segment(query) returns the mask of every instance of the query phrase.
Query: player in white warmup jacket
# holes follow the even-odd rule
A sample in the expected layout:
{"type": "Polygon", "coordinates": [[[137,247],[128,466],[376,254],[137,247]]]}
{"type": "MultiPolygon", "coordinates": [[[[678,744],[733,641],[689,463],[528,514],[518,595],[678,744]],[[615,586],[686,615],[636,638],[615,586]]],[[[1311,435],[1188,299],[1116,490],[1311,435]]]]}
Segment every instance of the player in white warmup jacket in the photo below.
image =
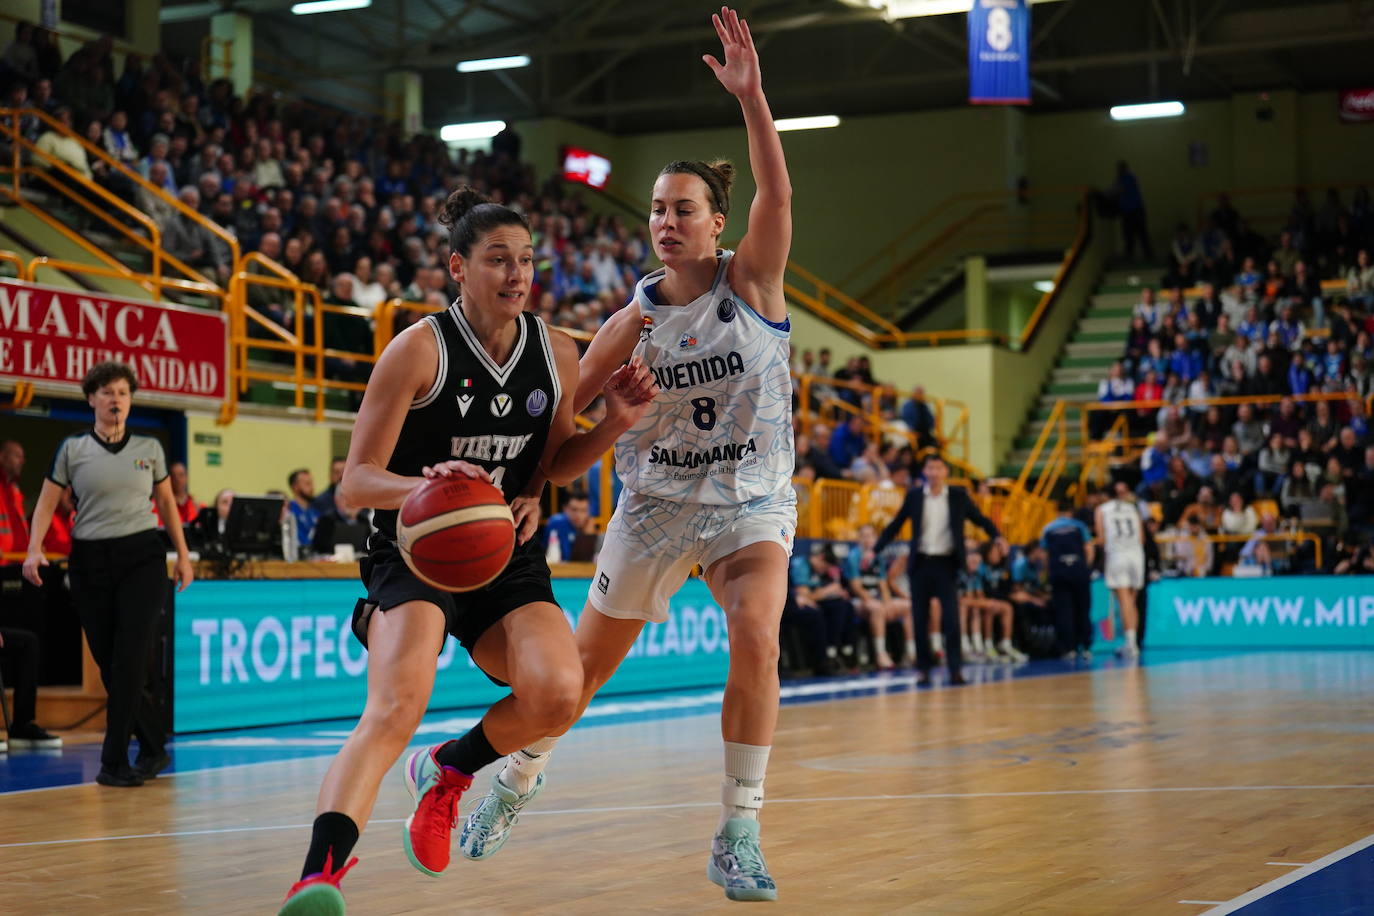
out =
{"type": "Polygon", "coordinates": [[[1105,551],[1104,568],[1105,585],[1115,594],[1121,612],[1124,640],[1121,652],[1126,657],[1138,656],[1137,633],[1138,618],[1136,598],[1145,581],[1145,559],[1143,539],[1143,520],[1131,490],[1123,481],[1117,481],[1113,488],[1114,497],[1098,507],[1095,520],[1096,534],[1105,551]]]}
{"type": "MultiPolygon", "coordinates": [[[[668,600],[698,563],[729,624],[730,664],[721,713],[726,761],[721,814],[706,873],[733,900],[773,900],[778,895],[758,845],[763,779],[778,713],[778,630],[786,595],[788,564],[796,523],[796,499],[790,481],[794,465],[788,349],[789,325],[782,284],[791,238],[791,191],[782,146],[763,95],[756,51],[746,23],[725,8],[713,20],[725,50],[725,64],[708,55],[703,59],[742,106],[756,191],[746,233],[735,252],[720,250],[717,243],[727,221],[732,167],[727,163],[676,161],[663,168],[653,188],[649,227],[655,252],[665,266],[640,280],[632,302],[603,325],[582,360],[577,410],[591,401],[603,379],[636,353],[651,367],[661,391],[647,414],[616,442],[616,468],[625,489],[612,517],[576,636],[584,668],[582,710],[630,651],[646,622],[668,620],[668,600]]],[[[500,850],[521,810],[543,784],[543,767],[553,746],[553,736],[511,755],[488,795],[466,820],[460,840],[463,855],[480,860],[500,850]]]]}

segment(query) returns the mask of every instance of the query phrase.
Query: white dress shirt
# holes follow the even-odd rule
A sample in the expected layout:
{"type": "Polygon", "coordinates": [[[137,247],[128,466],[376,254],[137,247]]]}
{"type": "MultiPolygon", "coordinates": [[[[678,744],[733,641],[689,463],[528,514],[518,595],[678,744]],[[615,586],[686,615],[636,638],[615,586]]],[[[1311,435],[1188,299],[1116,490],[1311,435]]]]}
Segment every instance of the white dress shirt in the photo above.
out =
{"type": "Polygon", "coordinates": [[[918,545],[918,554],[950,556],[954,555],[954,544],[950,529],[949,486],[945,486],[938,495],[933,495],[929,487],[924,488],[924,503],[918,545]]]}

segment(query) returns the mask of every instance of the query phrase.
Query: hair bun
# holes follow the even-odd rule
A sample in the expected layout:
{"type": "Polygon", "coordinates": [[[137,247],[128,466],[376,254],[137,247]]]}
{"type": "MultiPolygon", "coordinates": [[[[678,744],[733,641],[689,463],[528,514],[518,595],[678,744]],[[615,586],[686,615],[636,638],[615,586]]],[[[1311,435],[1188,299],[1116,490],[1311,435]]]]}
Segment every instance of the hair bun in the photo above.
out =
{"type": "Polygon", "coordinates": [[[724,186],[724,190],[728,194],[732,188],[736,172],[734,165],[729,160],[719,159],[705,163],[706,167],[719,176],[724,186]]]}
{"type": "Polygon", "coordinates": [[[455,226],[470,210],[484,203],[490,203],[489,198],[470,186],[464,185],[453,191],[446,200],[438,217],[439,223],[446,226],[455,226]]]}

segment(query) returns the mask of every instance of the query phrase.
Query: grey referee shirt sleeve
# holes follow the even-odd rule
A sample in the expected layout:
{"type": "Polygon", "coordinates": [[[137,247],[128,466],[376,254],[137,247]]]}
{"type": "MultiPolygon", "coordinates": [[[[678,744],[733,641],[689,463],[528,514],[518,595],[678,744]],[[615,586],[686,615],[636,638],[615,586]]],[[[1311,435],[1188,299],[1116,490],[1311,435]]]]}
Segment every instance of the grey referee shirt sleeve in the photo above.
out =
{"type": "Polygon", "coordinates": [[[129,434],[119,443],[109,444],[100,441],[92,430],[63,440],[46,477],[57,486],[72,486],[76,509],[73,537],[84,541],[121,537],[156,528],[157,522],[151,504],[153,486],[167,477],[167,464],[161,443],[152,437],[129,434]]]}

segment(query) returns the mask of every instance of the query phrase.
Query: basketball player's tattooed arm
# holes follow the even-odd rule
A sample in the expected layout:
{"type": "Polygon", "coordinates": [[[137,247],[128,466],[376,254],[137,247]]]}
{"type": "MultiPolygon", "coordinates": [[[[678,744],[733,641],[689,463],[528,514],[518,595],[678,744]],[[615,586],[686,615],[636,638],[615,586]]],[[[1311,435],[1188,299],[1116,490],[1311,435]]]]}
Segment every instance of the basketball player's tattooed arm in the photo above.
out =
{"type": "Polygon", "coordinates": [[[711,55],[702,56],[724,88],[737,98],[742,109],[748,137],[750,165],[757,189],[750,211],[747,230],[729,267],[730,284],[753,309],[769,321],[781,322],[788,318],[782,283],[792,236],[791,201],[792,191],[782,145],[763,92],[758,55],[747,23],[735,10],[722,7],[721,13],[711,17],[724,51],[724,65],[711,55]]]}
{"type": "MultiPolygon", "coordinates": [[[[652,372],[636,357],[612,373],[605,383],[606,413],[602,421],[590,430],[577,433],[574,423],[574,404],[566,398],[561,401],[551,427],[539,468],[555,486],[564,486],[583,474],[642,416],[658,391],[652,372]]],[[[563,391],[577,391],[579,370],[576,347],[570,338],[560,332],[550,332],[563,391]]]]}
{"type": "Polygon", "coordinates": [[[583,412],[600,393],[614,372],[629,360],[638,341],[643,322],[638,305],[633,302],[614,314],[597,332],[578,366],[578,383],[573,404],[574,415],[583,412]]]}
{"type": "MultiPolygon", "coordinates": [[[[420,484],[423,478],[401,476],[386,470],[411,403],[433,385],[438,363],[438,350],[432,333],[422,324],[415,324],[389,343],[375,366],[357,416],[340,488],[345,499],[352,504],[374,509],[394,509],[399,507],[412,489],[420,484]]],[[[424,477],[463,475],[491,482],[485,470],[465,462],[446,461],[424,470],[424,477]]]]}

